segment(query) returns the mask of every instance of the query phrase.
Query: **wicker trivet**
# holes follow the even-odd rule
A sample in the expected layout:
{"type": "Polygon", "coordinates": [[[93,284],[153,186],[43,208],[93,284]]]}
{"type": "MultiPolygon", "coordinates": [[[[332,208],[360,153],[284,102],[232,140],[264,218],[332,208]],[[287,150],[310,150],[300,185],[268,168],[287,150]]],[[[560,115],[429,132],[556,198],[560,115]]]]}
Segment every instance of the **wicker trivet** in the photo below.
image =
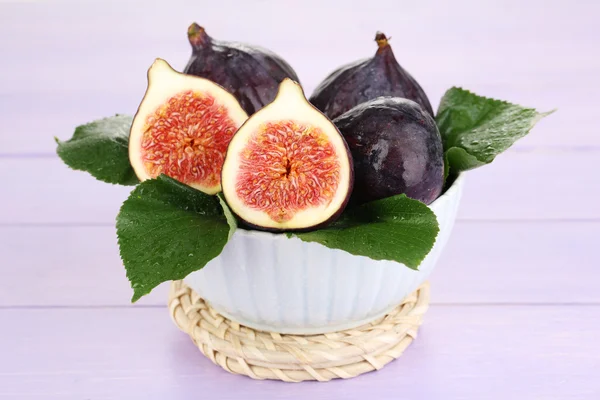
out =
{"type": "Polygon", "coordinates": [[[371,323],[360,327],[339,332],[306,336],[257,331],[223,317],[181,281],[174,281],[171,287],[169,298],[169,307],[172,318],[178,327],[189,335],[204,355],[229,372],[246,375],[255,379],[272,379],[290,382],[298,382],[308,380],[327,381],[338,378],[351,378],[367,372],[380,369],[391,361],[399,357],[415,337],[429,303],[429,284],[424,284],[387,315],[371,323]]]}

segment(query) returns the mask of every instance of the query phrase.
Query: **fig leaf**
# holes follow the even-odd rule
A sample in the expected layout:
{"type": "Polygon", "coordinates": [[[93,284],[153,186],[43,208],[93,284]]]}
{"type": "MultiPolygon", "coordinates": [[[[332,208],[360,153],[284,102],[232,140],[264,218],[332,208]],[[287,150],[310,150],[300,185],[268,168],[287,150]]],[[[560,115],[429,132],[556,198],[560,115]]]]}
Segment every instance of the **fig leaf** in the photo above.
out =
{"type": "Polygon", "coordinates": [[[226,218],[228,224],[230,228],[228,239],[230,239],[238,226],[237,220],[235,216],[231,210],[226,202],[222,192],[217,194],[217,195],[224,214],[226,218]]]}
{"type": "Polygon", "coordinates": [[[99,180],[109,183],[125,185],[135,185],[139,182],[129,161],[128,148],[129,132],[133,117],[125,115],[118,115],[102,119],[77,127],[72,137],[66,141],[57,140],[57,154],[71,169],[86,171],[99,180]]]}
{"type": "Polygon", "coordinates": [[[487,164],[493,161],[497,155],[505,151],[519,139],[525,136],[540,119],[554,112],[540,113],[532,108],[528,108],[502,101],[476,95],[464,89],[453,87],[445,93],[440,103],[436,117],[436,121],[443,141],[444,148],[449,165],[450,173],[455,174],[487,164]]]}
{"type": "Polygon", "coordinates": [[[304,241],[319,243],[330,248],[343,250],[354,255],[363,256],[378,260],[390,260],[405,264],[408,268],[416,269],[434,245],[439,229],[436,217],[432,210],[424,204],[416,200],[411,199],[402,194],[370,202],[347,210],[338,221],[323,229],[310,232],[293,234],[304,241]]]}
{"type": "Polygon", "coordinates": [[[163,282],[185,278],[189,273],[201,269],[211,260],[219,255],[235,227],[225,213],[218,197],[206,194],[161,174],[158,178],[147,180],[138,185],[123,204],[117,218],[117,233],[121,256],[134,292],[133,303],[163,282]]]}

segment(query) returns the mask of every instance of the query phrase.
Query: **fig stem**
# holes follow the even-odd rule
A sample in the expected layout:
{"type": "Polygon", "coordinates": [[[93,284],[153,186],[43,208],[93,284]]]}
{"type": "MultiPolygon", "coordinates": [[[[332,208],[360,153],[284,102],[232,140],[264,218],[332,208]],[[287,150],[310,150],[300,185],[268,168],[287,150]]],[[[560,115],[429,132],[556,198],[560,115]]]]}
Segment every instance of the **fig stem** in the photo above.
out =
{"type": "Polygon", "coordinates": [[[387,38],[385,34],[381,32],[377,31],[379,32],[376,32],[375,41],[377,42],[379,49],[381,49],[389,45],[388,41],[392,38],[387,38]]]}
{"type": "Polygon", "coordinates": [[[208,37],[206,33],[204,28],[194,22],[189,26],[188,31],[188,38],[190,43],[194,48],[201,47],[206,41],[208,37]]]}

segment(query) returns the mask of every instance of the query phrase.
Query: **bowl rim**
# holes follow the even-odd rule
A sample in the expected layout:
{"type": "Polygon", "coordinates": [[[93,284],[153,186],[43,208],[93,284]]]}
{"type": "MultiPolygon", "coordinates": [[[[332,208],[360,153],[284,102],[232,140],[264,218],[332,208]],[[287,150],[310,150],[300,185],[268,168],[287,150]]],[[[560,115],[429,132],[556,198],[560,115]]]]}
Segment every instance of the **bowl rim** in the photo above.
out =
{"type": "MultiPolygon", "coordinates": [[[[435,212],[437,205],[446,201],[446,200],[459,194],[462,187],[464,185],[465,173],[461,171],[457,176],[451,186],[440,196],[427,206],[435,212]]],[[[280,238],[288,238],[286,232],[275,233],[271,232],[247,229],[239,227],[235,230],[235,235],[240,235],[247,236],[271,238],[271,239],[280,238]]]]}

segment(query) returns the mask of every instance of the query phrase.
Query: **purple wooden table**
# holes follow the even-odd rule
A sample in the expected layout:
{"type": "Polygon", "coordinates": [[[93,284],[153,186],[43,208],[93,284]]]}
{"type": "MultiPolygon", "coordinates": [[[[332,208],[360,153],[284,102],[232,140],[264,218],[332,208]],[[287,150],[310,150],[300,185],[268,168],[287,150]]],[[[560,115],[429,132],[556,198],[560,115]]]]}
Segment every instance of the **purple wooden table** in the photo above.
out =
{"type": "Polygon", "coordinates": [[[0,176],[2,184],[0,222],[0,399],[270,399],[600,399],[600,256],[600,201],[598,113],[600,85],[599,28],[600,3],[593,1],[500,1],[406,2],[379,0],[376,4],[309,0],[285,8],[283,1],[219,1],[213,5],[198,0],[152,7],[149,2],[32,2],[0,1],[0,176]],[[53,134],[65,140],[76,125],[117,112],[134,113],[145,88],[145,71],[155,57],[162,57],[182,69],[190,53],[185,28],[196,18],[215,37],[257,43],[277,51],[296,68],[308,93],[338,64],[370,55],[374,51],[373,34],[378,29],[390,35],[399,61],[421,81],[435,106],[447,87],[457,84],[481,94],[507,99],[543,110],[560,109],[491,166],[471,172],[455,232],[432,280],[433,304],[418,338],[400,359],[379,372],[344,381],[292,385],[233,376],[212,365],[169,320],[164,285],[134,306],[129,303],[130,291],[118,256],[113,221],[119,207],[131,189],[101,184],[83,173],[68,171],[54,154],[53,134]]]}

